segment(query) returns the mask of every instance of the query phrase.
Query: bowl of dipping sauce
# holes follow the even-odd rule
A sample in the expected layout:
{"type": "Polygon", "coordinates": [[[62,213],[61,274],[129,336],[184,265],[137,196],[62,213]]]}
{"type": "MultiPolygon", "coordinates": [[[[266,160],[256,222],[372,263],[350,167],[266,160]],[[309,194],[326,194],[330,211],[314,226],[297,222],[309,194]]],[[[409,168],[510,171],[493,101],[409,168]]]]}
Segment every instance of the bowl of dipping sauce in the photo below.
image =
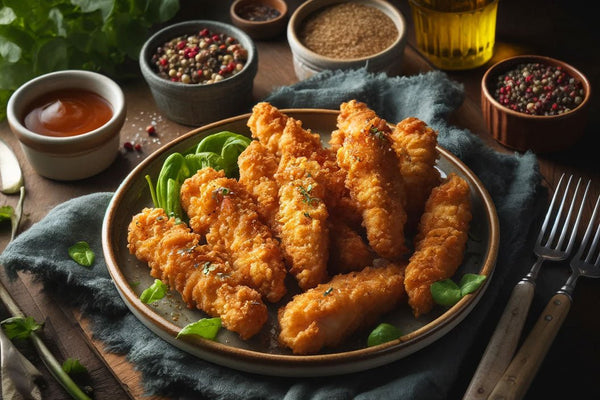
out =
{"type": "Polygon", "coordinates": [[[379,0],[313,0],[305,2],[291,15],[287,28],[287,38],[292,52],[294,69],[298,79],[303,80],[323,70],[346,70],[364,67],[371,72],[383,72],[391,76],[400,75],[407,37],[405,18],[390,2],[379,0]]]}
{"type": "Polygon", "coordinates": [[[584,74],[571,65],[563,61],[541,55],[521,55],[503,60],[490,67],[484,74],[481,84],[481,103],[484,120],[491,135],[500,143],[508,148],[520,151],[530,150],[536,153],[551,153],[566,149],[574,145],[584,134],[589,112],[589,106],[591,94],[591,85],[584,74]]]}
{"type": "Polygon", "coordinates": [[[282,33],[285,29],[287,18],[287,12],[288,10],[286,2],[282,0],[235,0],[230,7],[230,17],[233,24],[246,32],[252,39],[263,40],[272,38],[282,33]]]}
{"type": "Polygon", "coordinates": [[[250,111],[253,101],[253,84],[258,68],[258,54],[254,43],[250,37],[240,29],[232,25],[216,21],[202,20],[194,20],[174,24],[160,30],[150,37],[142,47],[139,59],[140,68],[158,108],[168,119],[184,125],[198,126],[250,111]]]}
{"type": "Polygon", "coordinates": [[[38,174],[51,179],[69,181],[87,178],[102,172],[115,160],[119,150],[120,130],[124,123],[126,115],[126,107],[124,95],[119,85],[109,78],[99,73],[82,70],[65,70],[50,73],[37,77],[25,83],[12,94],[7,105],[7,120],[12,131],[18,139],[27,159],[38,174]]]}

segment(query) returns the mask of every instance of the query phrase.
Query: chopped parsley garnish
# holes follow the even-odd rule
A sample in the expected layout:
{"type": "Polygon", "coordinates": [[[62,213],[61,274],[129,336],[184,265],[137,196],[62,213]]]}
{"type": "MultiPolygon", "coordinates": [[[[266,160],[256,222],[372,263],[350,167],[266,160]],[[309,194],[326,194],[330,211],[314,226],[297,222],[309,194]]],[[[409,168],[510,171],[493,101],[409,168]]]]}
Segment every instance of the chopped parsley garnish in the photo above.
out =
{"type": "Polygon", "coordinates": [[[311,192],[313,188],[312,184],[310,184],[305,188],[301,186],[298,186],[298,190],[304,198],[303,197],[303,202],[314,207],[320,202],[320,199],[316,197],[311,197],[311,192]]]}

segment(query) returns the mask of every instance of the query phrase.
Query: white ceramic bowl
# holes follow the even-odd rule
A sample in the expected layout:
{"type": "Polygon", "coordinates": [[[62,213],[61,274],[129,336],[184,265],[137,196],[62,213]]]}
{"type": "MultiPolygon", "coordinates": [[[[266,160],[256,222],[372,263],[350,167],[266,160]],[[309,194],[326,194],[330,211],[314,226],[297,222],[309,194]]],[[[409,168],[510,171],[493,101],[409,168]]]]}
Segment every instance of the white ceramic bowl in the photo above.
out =
{"type": "Polygon", "coordinates": [[[384,72],[391,76],[400,75],[407,38],[407,29],[405,19],[398,9],[388,1],[378,0],[311,0],[305,2],[291,15],[287,28],[287,37],[293,56],[294,69],[298,79],[303,80],[323,70],[346,70],[364,67],[371,72],[384,72]],[[366,57],[345,59],[338,59],[321,55],[307,48],[302,42],[299,36],[299,32],[304,22],[310,15],[323,9],[342,3],[356,3],[377,8],[390,18],[395,25],[399,35],[392,44],[382,51],[366,57]]]}
{"type": "Polygon", "coordinates": [[[232,25],[216,21],[200,20],[194,20],[174,24],[162,29],[150,37],[142,47],[139,60],[141,71],[150,89],[158,108],[171,120],[184,125],[193,126],[199,126],[241,113],[250,110],[252,103],[253,82],[257,72],[258,64],[258,54],[254,43],[250,37],[240,29],[232,25]],[[218,82],[207,84],[187,84],[179,82],[173,82],[158,75],[153,68],[150,61],[157,48],[167,42],[182,35],[195,33],[205,28],[215,33],[223,33],[236,39],[248,52],[247,60],[242,70],[234,75],[218,82]]]}
{"type": "Polygon", "coordinates": [[[109,78],[99,73],[82,70],[64,70],[46,74],[35,78],[25,83],[12,94],[7,105],[7,120],[12,131],[18,139],[23,150],[30,164],[39,175],[56,180],[69,181],[87,178],[97,174],[106,169],[115,159],[119,150],[120,132],[126,117],[126,104],[124,95],[119,85],[109,78]],[[62,137],[46,136],[27,129],[24,123],[25,115],[32,103],[45,94],[63,89],[84,89],[97,94],[106,99],[112,108],[112,117],[102,126],[89,132],[73,136],[62,137]]]}

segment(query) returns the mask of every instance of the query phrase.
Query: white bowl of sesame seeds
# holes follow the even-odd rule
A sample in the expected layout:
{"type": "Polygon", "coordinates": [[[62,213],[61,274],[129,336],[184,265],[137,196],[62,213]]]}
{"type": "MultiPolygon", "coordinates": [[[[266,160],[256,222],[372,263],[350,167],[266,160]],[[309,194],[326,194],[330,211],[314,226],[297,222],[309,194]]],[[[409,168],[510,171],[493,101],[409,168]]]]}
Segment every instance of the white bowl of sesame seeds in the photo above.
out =
{"type": "Polygon", "coordinates": [[[312,0],[302,4],[291,16],[287,28],[287,37],[293,56],[294,69],[299,80],[305,79],[323,70],[343,70],[365,68],[371,72],[384,72],[390,76],[400,75],[407,35],[405,19],[398,9],[389,2],[380,0],[312,0]]]}
{"type": "Polygon", "coordinates": [[[199,126],[249,111],[252,105],[253,82],[257,72],[258,58],[256,47],[251,38],[240,29],[232,25],[216,21],[202,20],[194,20],[174,24],[162,29],[150,37],[142,47],[139,61],[142,74],[160,111],[168,118],[183,125],[199,126]]]}

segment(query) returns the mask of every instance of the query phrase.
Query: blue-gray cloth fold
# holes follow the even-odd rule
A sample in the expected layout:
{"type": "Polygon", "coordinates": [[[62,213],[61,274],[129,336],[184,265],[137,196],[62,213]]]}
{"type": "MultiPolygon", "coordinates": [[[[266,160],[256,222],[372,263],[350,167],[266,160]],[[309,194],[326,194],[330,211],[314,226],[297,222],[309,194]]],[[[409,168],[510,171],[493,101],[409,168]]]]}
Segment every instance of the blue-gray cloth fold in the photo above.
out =
{"type": "Polygon", "coordinates": [[[128,310],[118,294],[108,273],[102,256],[101,227],[105,210],[113,193],[95,193],[70,200],[51,210],[45,218],[23,233],[6,248],[0,260],[12,278],[19,270],[28,271],[43,283],[46,290],[69,293],[65,301],[80,309],[90,319],[95,336],[106,344],[106,350],[124,354],[142,372],[147,393],[203,399],[443,399],[450,397],[468,350],[478,342],[479,349],[488,338],[478,338],[478,332],[498,295],[511,289],[504,283],[521,275],[529,266],[519,260],[527,232],[534,216],[535,201],[540,191],[540,176],[536,157],[532,154],[506,154],[493,151],[471,132],[450,125],[446,118],[463,102],[463,88],[441,72],[432,72],[410,77],[391,77],[369,73],[363,69],[349,72],[336,71],[325,72],[288,87],[278,88],[265,100],[280,108],[299,107],[338,109],[341,102],[356,99],[365,102],[381,116],[392,123],[409,116],[419,117],[439,132],[439,143],[460,158],[484,183],[495,203],[501,227],[501,240],[496,270],[485,296],[465,320],[442,338],[408,357],[379,368],[354,374],[321,378],[276,378],[250,374],[211,364],[182,352],[159,338],[142,325],[128,310]],[[89,242],[97,257],[95,265],[90,269],[79,266],[70,259],[65,249],[81,239],[89,242]]]}

